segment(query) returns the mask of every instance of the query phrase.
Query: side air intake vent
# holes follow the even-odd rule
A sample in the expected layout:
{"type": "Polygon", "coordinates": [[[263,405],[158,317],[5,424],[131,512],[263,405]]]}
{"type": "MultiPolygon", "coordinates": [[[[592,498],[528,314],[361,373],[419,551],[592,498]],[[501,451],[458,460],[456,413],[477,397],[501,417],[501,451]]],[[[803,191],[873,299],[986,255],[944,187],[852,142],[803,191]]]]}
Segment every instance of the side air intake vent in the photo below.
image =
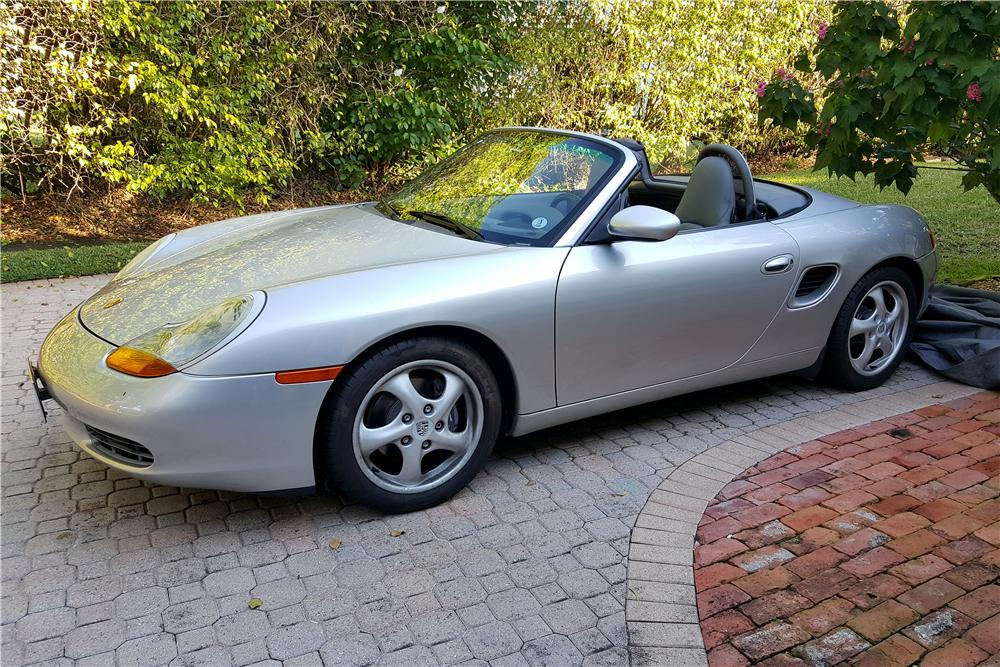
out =
{"type": "Polygon", "coordinates": [[[106,432],[87,425],[86,429],[91,438],[92,447],[99,453],[124,465],[139,468],[147,468],[153,464],[153,455],[149,450],[137,442],[118,436],[106,432]]]}
{"type": "Polygon", "coordinates": [[[789,308],[799,308],[812,305],[823,299],[830,291],[837,280],[839,273],[839,268],[835,265],[812,266],[804,272],[795,290],[794,295],[789,301],[789,308]]]}
{"type": "Polygon", "coordinates": [[[817,291],[836,273],[836,269],[831,266],[821,266],[812,268],[806,271],[800,282],[795,294],[796,299],[807,297],[817,291]]]}

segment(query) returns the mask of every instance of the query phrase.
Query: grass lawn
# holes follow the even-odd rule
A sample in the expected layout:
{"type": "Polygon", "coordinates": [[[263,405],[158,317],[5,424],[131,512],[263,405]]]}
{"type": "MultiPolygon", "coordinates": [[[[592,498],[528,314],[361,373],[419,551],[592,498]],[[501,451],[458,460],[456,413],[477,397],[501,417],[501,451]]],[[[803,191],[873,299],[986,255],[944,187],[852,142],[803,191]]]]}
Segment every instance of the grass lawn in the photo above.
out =
{"type": "Polygon", "coordinates": [[[846,178],[834,180],[829,178],[826,172],[794,171],[764,177],[769,179],[812,188],[866,204],[902,204],[914,208],[926,219],[933,233],[942,262],[937,282],[952,284],[971,280],[979,277],[1000,275],[1000,205],[981,187],[965,193],[961,185],[962,172],[950,170],[921,169],[912,189],[906,197],[894,188],[888,188],[880,192],[875,186],[871,177],[854,182],[846,178]]]}
{"type": "Polygon", "coordinates": [[[100,246],[69,247],[43,250],[27,250],[3,251],[0,255],[0,282],[10,282],[117,272],[133,257],[149,244],[149,242],[132,243],[100,246]]]}

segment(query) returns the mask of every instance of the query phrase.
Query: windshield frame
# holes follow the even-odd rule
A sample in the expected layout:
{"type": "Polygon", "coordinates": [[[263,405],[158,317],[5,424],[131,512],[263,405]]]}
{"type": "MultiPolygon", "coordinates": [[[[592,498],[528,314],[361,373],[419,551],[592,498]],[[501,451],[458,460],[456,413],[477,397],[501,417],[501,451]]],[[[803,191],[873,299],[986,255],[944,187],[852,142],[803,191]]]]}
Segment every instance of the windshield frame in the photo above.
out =
{"type": "MultiPolygon", "coordinates": [[[[484,232],[486,237],[480,241],[511,247],[556,247],[573,245],[577,240],[610,198],[614,196],[624,185],[637,163],[633,153],[610,139],[587,133],[547,128],[527,127],[504,127],[491,130],[478,136],[471,142],[446,158],[447,160],[486,137],[501,134],[528,132],[541,135],[548,135],[565,141],[573,139],[592,144],[610,159],[611,163],[593,184],[589,184],[584,194],[569,213],[554,226],[553,233],[546,233],[542,238],[534,239],[520,237],[512,241],[511,236],[496,238],[502,232],[479,228],[475,231],[484,232]]],[[[394,214],[402,203],[391,196],[380,201],[377,210],[382,214],[406,224],[418,223],[417,219],[412,219],[404,213],[401,218],[394,214]]]]}

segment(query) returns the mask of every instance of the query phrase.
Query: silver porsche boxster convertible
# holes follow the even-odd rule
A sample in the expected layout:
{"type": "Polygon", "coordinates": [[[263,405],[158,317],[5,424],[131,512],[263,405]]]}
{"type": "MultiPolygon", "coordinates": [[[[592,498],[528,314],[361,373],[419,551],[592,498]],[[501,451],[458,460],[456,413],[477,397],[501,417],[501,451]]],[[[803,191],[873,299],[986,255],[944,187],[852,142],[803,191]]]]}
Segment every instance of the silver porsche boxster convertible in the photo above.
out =
{"type": "Polygon", "coordinates": [[[753,179],[743,155],[727,145],[708,145],[690,176],[653,176],[641,144],[566,131],[511,128],[490,131],[379,202],[263,214],[214,223],[168,235],[139,254],[99,293],[69,313],[45,339],[32,379],[39,393],[63,406],[66,431],[90,455],[135,477],[168,485],[278,494],[304,494],[326,483],[368,506],[394,513],[438,504],[463,488],[483,466],[501,432],[516,436],[596,414],[729,383],[794,371],[856,390],[876,387],[896,370],[939,268],[932,238],[922,217],[905,206],[868,206],[807,189],[753,179]]]}

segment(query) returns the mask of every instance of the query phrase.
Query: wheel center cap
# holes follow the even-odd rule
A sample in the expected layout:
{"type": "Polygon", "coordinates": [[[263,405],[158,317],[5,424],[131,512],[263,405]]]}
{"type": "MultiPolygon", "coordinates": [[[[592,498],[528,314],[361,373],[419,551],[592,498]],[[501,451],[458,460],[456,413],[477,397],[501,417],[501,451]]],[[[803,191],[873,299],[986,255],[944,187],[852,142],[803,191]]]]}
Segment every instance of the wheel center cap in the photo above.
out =
{"type": "Polygon", "coordinates": [[[886,328],[884,324],[880,324],[877,329],[877,332],[880,336],[884,334],[886,330],[886,328]]]}
{"type": "Polygon", "coordinates": [[[423,420],[416,423],[415,430],[418,436],[422,437],[426,435],[430,430],[430,421],[423,420]]]}

